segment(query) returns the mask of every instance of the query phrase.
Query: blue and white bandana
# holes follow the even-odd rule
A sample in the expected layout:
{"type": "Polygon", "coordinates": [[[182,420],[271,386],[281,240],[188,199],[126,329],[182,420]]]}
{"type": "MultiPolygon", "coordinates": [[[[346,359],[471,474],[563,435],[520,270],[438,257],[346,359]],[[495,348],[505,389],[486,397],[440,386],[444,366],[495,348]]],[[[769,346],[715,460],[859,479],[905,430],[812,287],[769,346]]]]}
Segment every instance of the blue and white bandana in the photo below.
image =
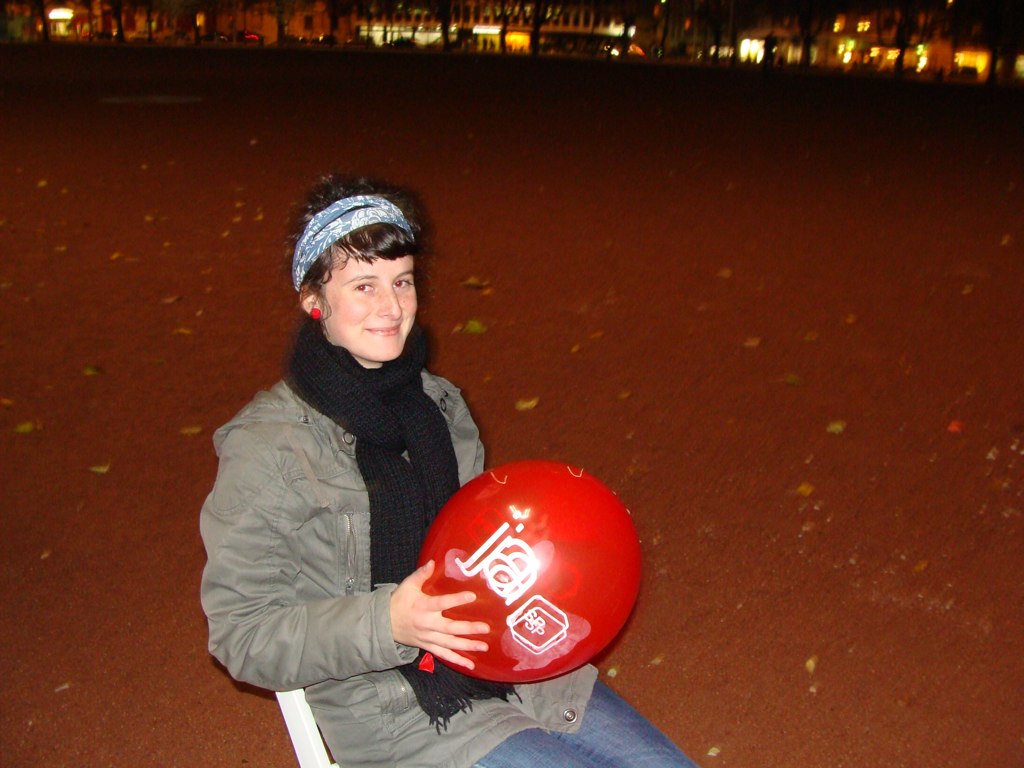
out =
{"type": "Polygon", "coordinates": [[[350,233],[374,224],[385,223],[397,226],[413,238],[413,231],[401,210],[389,200],[378,196],[363,195],[345,198],[337,201],[313,216],[296,244],[293,257],[292,275],[294,290],[299,290],[303,279],[315,260],[336,242],[350,233]]]}

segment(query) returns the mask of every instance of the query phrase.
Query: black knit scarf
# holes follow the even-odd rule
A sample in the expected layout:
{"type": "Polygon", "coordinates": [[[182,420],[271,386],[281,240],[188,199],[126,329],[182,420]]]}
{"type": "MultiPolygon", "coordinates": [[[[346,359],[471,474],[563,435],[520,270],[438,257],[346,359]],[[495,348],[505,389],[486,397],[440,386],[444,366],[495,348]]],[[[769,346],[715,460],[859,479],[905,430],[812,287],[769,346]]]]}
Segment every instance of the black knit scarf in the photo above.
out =
{"type": "MultiPolygon", "coordinates": [[[[456,456],[445,419],[434,401],[423,391],[421,376],[427,357],[426,337],[415,325],[399,358],[374,369],[361,366],[345,349],[328,343],[317,322],[305,321],[299,332],[290,363],[291,383],[302,398],[356,438],[355,449],[357,463],[369,493],[372,584],[399,583],[416,568],[420,547],[432,520],[451,495],[460,488],[456,456]]],[[[447,728],[450,717],[473,706],[471,701],[496,697],[507,700],[514,687],[471,678],[436,660],[433,673],[420,669],[423,651],[415,662],[399,667],[436,729],[447,728]]]]}

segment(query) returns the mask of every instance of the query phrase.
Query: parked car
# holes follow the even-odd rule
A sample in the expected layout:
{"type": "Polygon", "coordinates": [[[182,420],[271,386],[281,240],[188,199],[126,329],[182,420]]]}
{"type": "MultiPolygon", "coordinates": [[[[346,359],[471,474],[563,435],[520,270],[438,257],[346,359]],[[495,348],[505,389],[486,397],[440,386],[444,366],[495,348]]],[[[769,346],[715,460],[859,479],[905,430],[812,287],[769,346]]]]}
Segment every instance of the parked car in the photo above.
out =
{"type": "Polygon", "coordinates": [[[264,43],[264,36],[251,30],[241,30],[236,33],[235,41],[242,44],[250,44],[262,46],[264,43]]]}

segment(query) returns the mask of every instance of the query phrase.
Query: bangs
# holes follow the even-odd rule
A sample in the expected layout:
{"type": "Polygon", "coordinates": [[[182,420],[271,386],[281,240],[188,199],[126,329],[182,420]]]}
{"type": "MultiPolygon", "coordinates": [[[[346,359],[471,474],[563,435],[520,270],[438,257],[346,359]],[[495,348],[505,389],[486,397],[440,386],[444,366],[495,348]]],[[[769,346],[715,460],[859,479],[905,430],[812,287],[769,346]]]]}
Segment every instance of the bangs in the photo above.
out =
{"type": "Polygon", "coordinates": [[[332,249],[337,254],[363,261],[373,261],[379,258],[391,260],[407,256],[417,256],[419,249],[416,239],[399,227],[385,223],[379,223],[358,229],[337,241],[332,249]]]}

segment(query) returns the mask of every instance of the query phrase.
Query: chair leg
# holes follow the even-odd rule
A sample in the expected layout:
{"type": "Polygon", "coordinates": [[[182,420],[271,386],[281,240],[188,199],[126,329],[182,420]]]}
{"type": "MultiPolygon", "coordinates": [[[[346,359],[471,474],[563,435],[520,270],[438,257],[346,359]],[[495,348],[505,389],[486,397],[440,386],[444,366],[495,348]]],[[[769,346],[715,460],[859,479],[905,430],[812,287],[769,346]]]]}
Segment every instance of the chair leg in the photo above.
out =
{"type": "Polygon", "coordinates": [[[312,712],[306,700],[303,688],[290,691],[277,692],[276,696],[292,742],[300,768],[339,768],[338,764],[331,761],[312,712]]]}

